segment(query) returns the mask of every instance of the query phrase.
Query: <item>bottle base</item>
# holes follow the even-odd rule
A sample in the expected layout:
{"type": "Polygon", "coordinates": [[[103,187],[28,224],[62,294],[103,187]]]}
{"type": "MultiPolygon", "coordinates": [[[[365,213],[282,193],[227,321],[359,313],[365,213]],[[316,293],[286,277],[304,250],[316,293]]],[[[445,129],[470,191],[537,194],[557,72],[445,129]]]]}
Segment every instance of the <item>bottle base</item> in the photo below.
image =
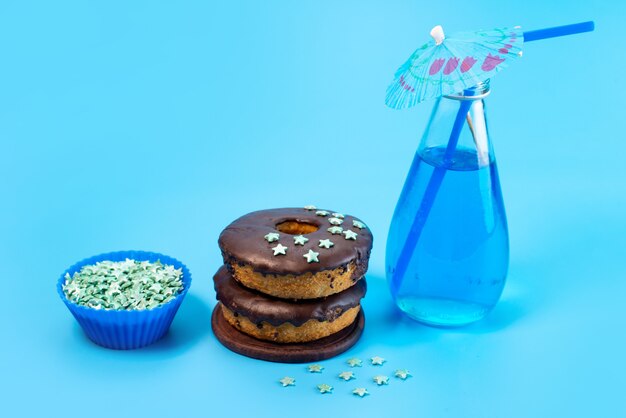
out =
{"type": "Polygon", "coordinates": [[[478,321],[487,315],[493,307],[493,305],[487,305],[471,302],[459,300],[428,297],[405,297],[398,298],[396,302],[398,307],[411,318],[426,325],[437,327],[457,327],[469,324],[478,321]]]}

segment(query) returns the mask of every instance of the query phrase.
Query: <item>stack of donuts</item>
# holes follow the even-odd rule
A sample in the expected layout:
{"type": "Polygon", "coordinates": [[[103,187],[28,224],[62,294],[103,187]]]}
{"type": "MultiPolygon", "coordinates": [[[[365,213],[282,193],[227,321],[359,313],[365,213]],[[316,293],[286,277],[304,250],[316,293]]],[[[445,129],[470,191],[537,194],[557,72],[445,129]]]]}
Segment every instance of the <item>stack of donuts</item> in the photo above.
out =
{"type": "Polygon", "coordinates": [[[364,319],[360,303],[366,292],[365,273],[367,269],[373,238],[367,226],[357,218],[332,211],[308,206],[302,208],[288,208],[263,210],[247,214],[232,222],[220,235],[218,243],[225,263],[213,277],[218,303],[214,311],[212,323],[217,338],[230,349],[249,356],[276,361],[306,361],[310,358],[301,354],[310,348],[316,360],[338,354],[354,344],[362,332],[364,319]]]}

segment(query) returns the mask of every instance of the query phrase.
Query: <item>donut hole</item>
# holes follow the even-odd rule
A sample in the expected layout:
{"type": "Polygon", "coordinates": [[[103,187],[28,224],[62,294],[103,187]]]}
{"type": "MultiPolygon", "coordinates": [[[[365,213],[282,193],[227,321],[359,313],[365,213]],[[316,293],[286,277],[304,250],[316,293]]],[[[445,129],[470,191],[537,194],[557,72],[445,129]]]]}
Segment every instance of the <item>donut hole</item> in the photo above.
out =
{"type": "Polygon", "coordinates": [[[276,229],[281,232],[288,234],[295,235],[302,235],[311,233],[317,231],[319,228],[319,226],[309,223],[299,221],[295,220],[287,220],[276,225],[276,229]]]}

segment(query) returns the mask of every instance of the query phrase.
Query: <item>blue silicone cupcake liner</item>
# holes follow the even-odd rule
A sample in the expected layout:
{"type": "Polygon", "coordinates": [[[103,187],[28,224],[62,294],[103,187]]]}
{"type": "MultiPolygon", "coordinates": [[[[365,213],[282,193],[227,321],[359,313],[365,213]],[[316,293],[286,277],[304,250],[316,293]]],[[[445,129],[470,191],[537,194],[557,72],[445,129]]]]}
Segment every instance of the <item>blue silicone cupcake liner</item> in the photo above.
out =
{"type": "Polygon", "coordinates": [[[140,251],[119,251],[94,256],[83,260],[73,265],[62,274],[57,283],[57,291],[63,301],[89,338],[95,343],[106,348],[125,350],[144,347],[157,341],[166,334],[191,284],[191,275],[187,267],[178,260],[162,254],[140,251]],[[159,262],[182,269],[182,274],[183,289],[173,300],[149,310],[99,310],[77,304],[67,299],[62,287],[65,281],[66,272],[72,276],[84,266],[94,264],[100,261],[123,261],[128,258],[139,261],[159,262]]]}

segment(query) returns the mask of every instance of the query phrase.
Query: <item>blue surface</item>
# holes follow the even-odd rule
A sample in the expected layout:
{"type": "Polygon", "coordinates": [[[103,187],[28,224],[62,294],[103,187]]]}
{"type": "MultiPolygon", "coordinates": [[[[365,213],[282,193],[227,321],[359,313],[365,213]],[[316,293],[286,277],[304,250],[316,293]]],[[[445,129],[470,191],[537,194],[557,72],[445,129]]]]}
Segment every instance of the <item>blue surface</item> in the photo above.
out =
{"type": "Polygon", "coordinates": [[[622,2],[510,1],[420,3],[407,1],[209,2],[53,2],[5,1],[0,4],[0,146],[0,275],[2,279],[0,381],[3,416],[38,416],[62,411],[66,417],[164,416],[178,411],[188,417],[249,416],[308,416],[533,417],[625,416],[626,412],[625,305],[626,206],[624,108],[626,52],[623,25],[626,9],[622,2]],[[528,44],[522,60],[493,80],[488,112],[511,233],[511,268],[503,299],[486,319],[473,326],[452,331],[427,328],[402,317],[393,309],[384,276],[385,238],[394,207],[430,111],[429,103],[401,113],[383,107],[385,90],[396,68],[426,39],[432,26],[442,23],[448,32],[517,24],[533,29],[594,19],[596,32],[528,44]],[[357,383],[337,381],[345,356],[326,362],[324,375],[306,375],[302,366],[272,364],[240,357],[223,348],[211,334],[209,314],[215,302],[210,278],[222,260],[216,242],[220,230],[235,217],[255,209],[312,203],[352,213],[367,221],[376,237],[365,304],[367,323],[362,341],[347,355],[387,357],[383,372],[408,367],[415,377],[377,389],[365,382],[372,395],[361,400],[347,393],[378,371],[370,366],[357,369],[357,383]],[[129,248],[156,251],[176,257],[189,267],[195,280],[165,340],[146,349],[124,353],[103,349],[88,342],[54,290],[57,276],[76,261],[95,254],[129,248]],[[334,395],[317,395],[312,386],[325,381],[336,386],[334,395]],[[297,387],[283,389],[275,382],[286,374],[298,378],[297,387]]]}

